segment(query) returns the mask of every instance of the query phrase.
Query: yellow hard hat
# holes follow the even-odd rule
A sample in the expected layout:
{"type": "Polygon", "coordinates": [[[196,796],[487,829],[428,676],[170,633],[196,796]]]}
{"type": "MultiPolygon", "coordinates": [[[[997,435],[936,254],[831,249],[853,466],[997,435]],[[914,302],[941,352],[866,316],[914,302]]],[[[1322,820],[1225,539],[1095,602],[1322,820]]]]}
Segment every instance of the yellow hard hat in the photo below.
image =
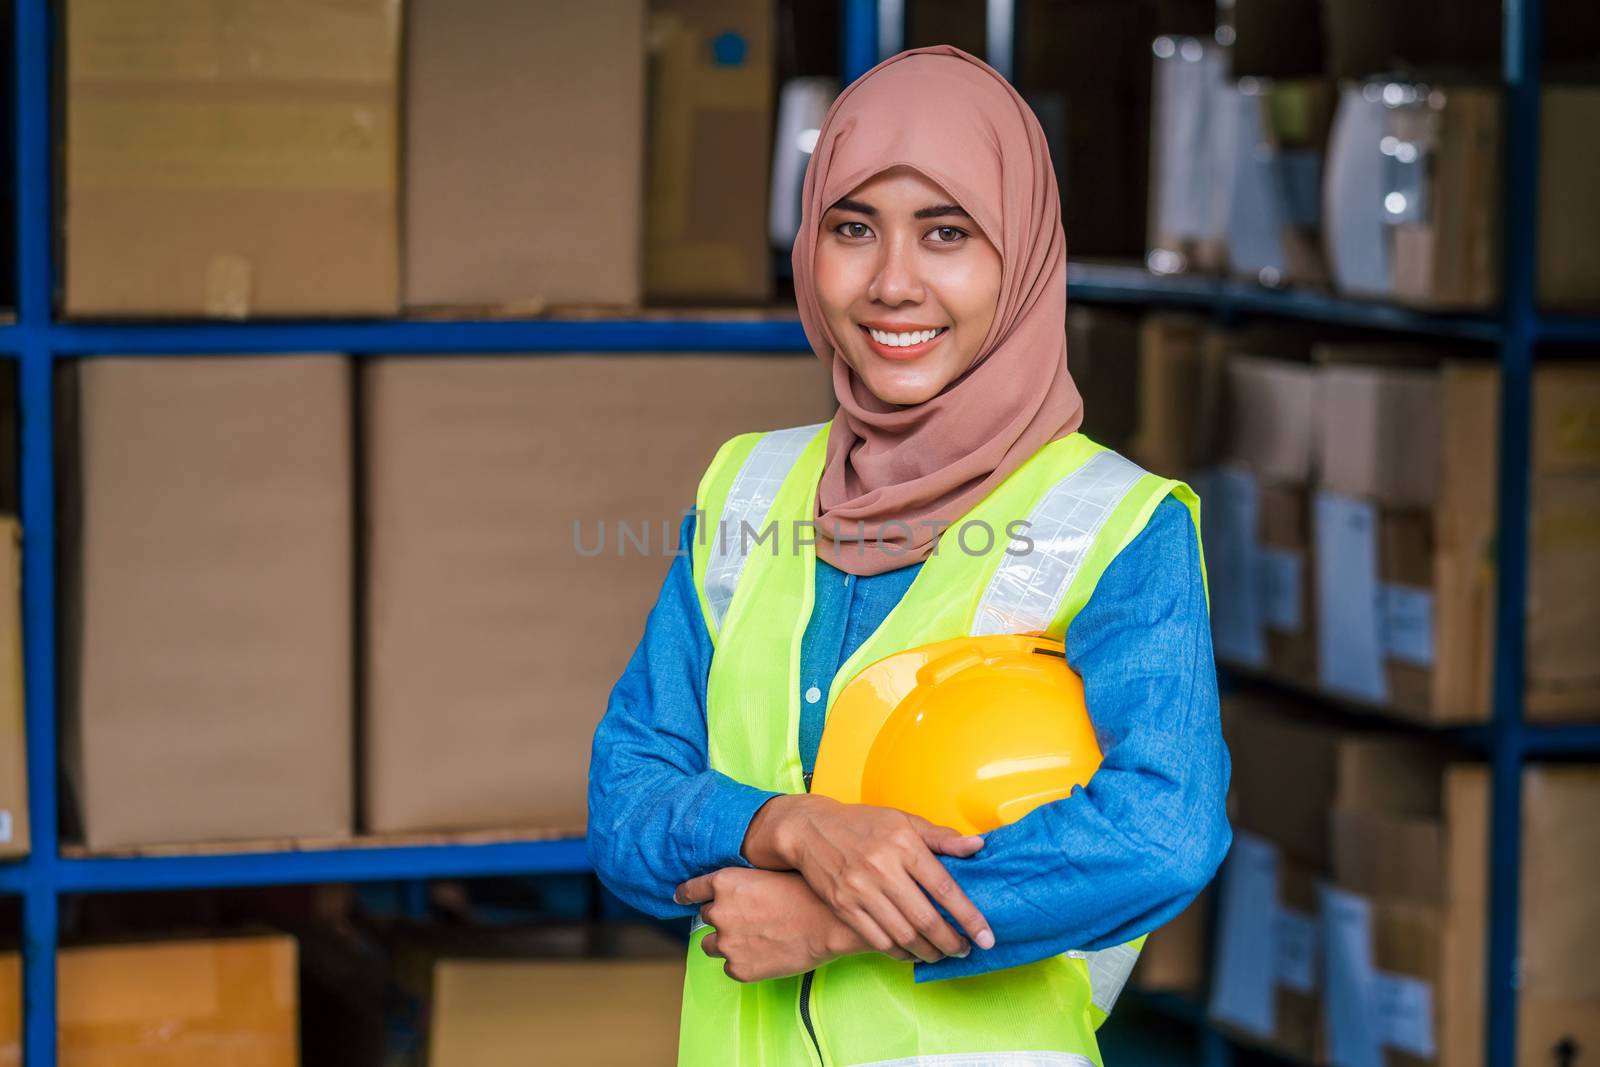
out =
{"type": "Polygon", "coordinates": [[[1015,821],[1042,804],[1067,796],[1074,785],[1085,785],[1100,763],[1101,754],[1085,704],[1081,680],[1067,665],[1063,643],[1034,635],[963,636],[896,653],[863,668],[840,692],[827,717],[810,791],[842,801],[893,807],[969,834],[985,832],[1015,821]]]}

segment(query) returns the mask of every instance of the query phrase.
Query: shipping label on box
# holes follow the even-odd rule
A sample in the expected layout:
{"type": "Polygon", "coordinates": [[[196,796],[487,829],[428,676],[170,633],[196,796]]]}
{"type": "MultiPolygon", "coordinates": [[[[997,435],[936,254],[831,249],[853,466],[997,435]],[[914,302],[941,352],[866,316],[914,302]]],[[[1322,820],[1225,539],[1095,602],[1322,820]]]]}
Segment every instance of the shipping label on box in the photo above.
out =
{"type": "MultiPolygon", "coordinates": [[[[1322,490],[1315,498],[1316,575],[1318,682],[1329,691],[1377,704],[1387,704],[1393,696],[1388,665],[1390,661],[1430,669],[1434,660],[1433,590],[1407,583],[1381,581],[1384,564],[1380,552],[1381,517],[1376,503],[1322,490]]],[[[1428,714],[1426,694],[1420,700],[1407,700],[1408,710],[1428,714]]]]}
{"type": "Polygon", "coordinates": [[[1283,861],[1275,844],[1248,832],[1237,832],[1223,869],[1220,892],[1212,989],[1208,1010],[1210,1017],[1261,1038],[1271,1038],[1278,1030],[1278,988],[1304,994],[1314,993],[1317,983],[1318,934],[1315,918],[1287,906],[1279,897],[1283,861]]]}
{"type": "Polygon", "coordinates": [[[1328,1058],[1333,1067],[1385,1067],[1385,1048],[1429,1061],[1436,1055],[1432,982],[1414,976],[1379,970],[1374,958],[1374,924],[1372,904],[1366,897],[1327,884],[1320,888],[1328,1058]]]}

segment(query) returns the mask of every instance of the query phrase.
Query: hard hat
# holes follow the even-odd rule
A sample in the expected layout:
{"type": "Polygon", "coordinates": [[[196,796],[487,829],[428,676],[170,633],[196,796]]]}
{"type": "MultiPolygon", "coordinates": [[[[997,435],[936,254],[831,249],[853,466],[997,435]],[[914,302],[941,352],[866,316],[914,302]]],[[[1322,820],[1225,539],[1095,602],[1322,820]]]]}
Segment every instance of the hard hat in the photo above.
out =
{"type": "Polygon", "coordinates": [[[1081,679],[1068,667],[1062,642],[1033,635],[961,636],[893,654],[864,667],[843,687],[827,716],[810,791],[842,801],[893,807],[969,834],[986,832],[1016,820],[1044,803],[1068,796],[1073,786],[1086,784],[1102,757],[1084,701],[1081,679]]]}

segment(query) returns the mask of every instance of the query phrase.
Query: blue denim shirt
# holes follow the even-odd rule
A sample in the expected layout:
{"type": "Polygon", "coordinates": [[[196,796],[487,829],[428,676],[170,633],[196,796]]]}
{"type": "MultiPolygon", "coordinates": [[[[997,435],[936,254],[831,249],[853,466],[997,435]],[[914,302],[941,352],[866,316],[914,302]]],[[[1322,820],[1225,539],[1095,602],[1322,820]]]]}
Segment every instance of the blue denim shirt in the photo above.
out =
{"type": "MultiPolygon", "coordinates": [[[[1086,701],[1104,752],[1101,766],[1087,786],[987,835],[984,849],[970,857],[941,860],[994,930],[995,947],[916,967],[917,981],[970,975],[1036,961],[1068,950],[1108,948],[1150,931],[1176,916],[1211,879],[1232,840],[1224,808],[1230,765],[1220,730],[1217,682],[1197,537],[1187,507],[1168,496],[1138,536],[1114,559],[1064,637],[1068,661],[1084,680],[1086,701]]],[[[588,849],[595,871],[618,898],[662,919],[690,915],[697,909],[672,902],[673,889],[688,878],[729,866],[750,866],[740,851],[748,824],[758,808],[774,795],[708,768],[706,694],[712,647],[694,589],[690,556],[695,519],[690,514],[681,525],[679,548],[632,658],[614,688],[594,739],[589,782],[588,849]]],[[[818,559],[814,608],[802,641],[800,750],[809,771],[822,731],[823,701],[838,668],[880,624],[908,588],[921,564],[867,577],[849,575],[818,559]]]]}

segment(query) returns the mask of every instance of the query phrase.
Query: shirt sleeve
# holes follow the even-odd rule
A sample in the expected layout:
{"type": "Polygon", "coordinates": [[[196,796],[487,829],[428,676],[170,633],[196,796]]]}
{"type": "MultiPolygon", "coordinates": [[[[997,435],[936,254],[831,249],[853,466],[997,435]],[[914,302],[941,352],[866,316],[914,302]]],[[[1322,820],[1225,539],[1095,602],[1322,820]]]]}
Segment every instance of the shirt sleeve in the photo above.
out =
{"type": "Polygon", "coordinates": [[[1067,659],[1084,680],[1086,702],[1100,740],[1103,763],[1087,785],[987,835],[985,847],[972,858],[941,860],[993,927],[995,948],[916,967],[917,981],[965,976],[1028,963],[1074,949],[1093,950],[1124,943],[1176,917],[1210,881],[1232,841],[1224,806],[1231,764],[1221,734],[1217,683],[1198,537],[1187,507],[1170,495],[1160,503],[1143,531],[1114,559],[1066,634],[1067,659]]]}
{"type": "Polygon", "coordinates": [[[592,867],[605,885],[628,905],[658,918],[687,917],[697,909],[673,902],[674,888],[684,880],[729,866],[749,866],[741,851],[746,830],[757,809],[777,793],[756,789],[708,768],[706,697],[712,647],[693,581],[691,557],[694,517],[691,512],[681,524],[678,549],[635,651],[609,696],[607,710],[594,735],[588,785],[588,852],[592,867]]]}

